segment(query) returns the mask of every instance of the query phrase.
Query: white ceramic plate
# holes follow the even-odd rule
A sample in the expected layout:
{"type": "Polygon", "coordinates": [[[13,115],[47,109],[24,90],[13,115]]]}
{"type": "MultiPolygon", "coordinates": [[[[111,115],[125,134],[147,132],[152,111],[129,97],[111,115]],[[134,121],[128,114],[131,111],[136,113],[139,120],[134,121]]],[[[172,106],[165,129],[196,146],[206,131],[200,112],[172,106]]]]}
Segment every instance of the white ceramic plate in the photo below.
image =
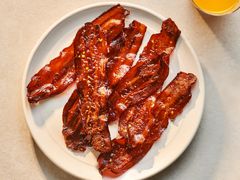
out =
{"type": "MultiPolygon", "coordinates": [[[[67,149],[61,132],[62,128],[62,121],[61,116],[63,107],[73,90],[74,86],[68,89],[63,93],[59,95],[42,102],[35,106],[30,106],[26,97],[26,87],[31,78],[38,70],[52,59],[57,56],[62,49],[71,43],[77,31],[84,23],[92,20],[111,7],[114,3],[100,3],[81,8],[65,16],[49,29],[42,37],[32,52],[27,63],[22,86],[23,105],[27,123],[34,139],[45,155],[57,165],[74,176],[86,179],[103,179],[99,173],[97,167],[96,154],[90,148],[83,153],[75,153],[67,149]]],[[[177,44],[177,46],[171,58],[170,69],[170,73],[165,85],[171,81],[179,71],[182,71],[194,73],[198,78],[198,82],[193,91],[193,95],[191,101],[185,108],[183,112],[174,122],[170,124],[159,141],[157,141],[145,157],[136,165],[117,179],[142,179],[150,176],[164,169],[180,156],[189,144],[196,132],[200,122],[204,103],[204,81],[201,68],[196,56],[188,41],[183,37],[184,29],[182,29],[182,34],[177,44]]],[[[127,3],[121,3],[132,13],[126,20],[126,25],[135,19],[145,24],[148,28],[141,48],[139,52],[141,52],[143,47],[147,42],[152,33],[156,33],[160,31],[163,18],[162,16],[143,7],[127,3]]],[[[117,126],[113,125],[110,127],[112,139],[116,133],[117,126]]]]}

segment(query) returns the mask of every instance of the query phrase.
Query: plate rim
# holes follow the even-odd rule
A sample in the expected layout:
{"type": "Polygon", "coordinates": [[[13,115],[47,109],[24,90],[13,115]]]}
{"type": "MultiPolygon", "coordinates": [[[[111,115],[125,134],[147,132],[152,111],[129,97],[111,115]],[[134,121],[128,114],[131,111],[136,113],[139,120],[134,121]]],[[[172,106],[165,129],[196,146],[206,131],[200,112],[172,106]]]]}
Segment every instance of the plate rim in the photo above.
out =
{"type": "MultiPolygon", "coordinates": [[[[29,116],[27,112],[26,99],[26,86],[25,88],[26,83],[28,70],[33,57],[37,50],[41,44],[51,31],[58,26],[61,22],[74,15],[80,12],[85,10],[102,6],[105,6],[121,4],[123,6],[138,9],[146,12],[162,20],[166,19],[165,17],[153,10],[149,8],[133,3],[123,2],[117,3],[119,2],[98,2],[96,3],[92,3],[81,7],[71,11],[67,13],[63,16],[57,20],[51,25],[47,28],[37,41],[35,45],[31,51],[26,62],[23,75],[21,86],[21,96],[23,109],[26,122],[31,135],[38,146],[41,150],[47,157],[50,160],[57,166],[64,171],[76,177],[81,178],[86,178],[80,176],[76,173],[72,172],[65,168],[65,166],[56,162],[54,158],[53,159],[44,146],[41,145],[31,127],[30,120],[29,116]]],[[[204,108],[205,100],[205,82],[202,69],[198,58],[193,48],[186,37],[182,32],[181,36],[184,41],[189,49],[194,58],[192,59],[196,65],[197,70],[199,73],[198,78],[201,82],[202,90],[203,88],[201,99],[202,103],[199,109],[199,116],[198,121],[194,130],[194,131],[188,139],[188,141],[181,149],[173,159],[167,163],[160,169],[155,169],[151,172],[140,178],[145,178],[150,177],[160,172],[165,169],[179,158],[184,152],[190,144],[195,136],[201,122],[204,108]]]]}

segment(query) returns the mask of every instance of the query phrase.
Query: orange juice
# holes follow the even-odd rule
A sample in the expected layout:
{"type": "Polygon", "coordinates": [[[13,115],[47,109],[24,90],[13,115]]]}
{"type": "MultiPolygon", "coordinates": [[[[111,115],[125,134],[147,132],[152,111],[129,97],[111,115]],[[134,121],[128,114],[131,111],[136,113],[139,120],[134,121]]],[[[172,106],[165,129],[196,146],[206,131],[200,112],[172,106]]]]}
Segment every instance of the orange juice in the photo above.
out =
{"type": "Polygon", "coordinates": [[[208,14],[215,15],[222,15],[231,13],[237,9],[240,5],[240,0],[193,0],[195,6],[204,12],[208,14]]]}

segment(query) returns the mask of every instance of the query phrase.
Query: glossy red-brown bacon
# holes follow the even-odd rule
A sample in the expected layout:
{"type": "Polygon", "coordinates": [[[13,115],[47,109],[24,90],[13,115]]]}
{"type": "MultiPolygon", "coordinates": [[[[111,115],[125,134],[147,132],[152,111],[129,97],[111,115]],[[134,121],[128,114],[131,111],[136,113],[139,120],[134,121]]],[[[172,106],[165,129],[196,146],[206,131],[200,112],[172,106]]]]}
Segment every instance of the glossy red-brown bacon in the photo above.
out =
{"type": "Polygon", "coordinates": [[[68,101],[64,107],[63,112],[63,130],[62,132],[64,136],[65,142],[67,147],[75,151],[85,151],[86,147],[89,143],[90,146],[90,142],[87,138],[85,132],[81,133],[82,131],[82,123],[78,116],[79,116],[80,111],[81,103],[80,95],[77,89],[75,89],[68,101]]]}
{"type": "Polygon", "coordinates": [[[46,65],[36,74],[32,77],[27,87],[27,97],[29,102],[32,103],[36,103],[41,100],[62,92],[71,84],[75,81],[75,68],[73,59],[74,53],[73,43],[69,47],[65,48],[61,51],[59,56],[50,61],[50,63],[46,65]]]}
{"type": "Polygon", "coordinates": [[[126,128],[129,134],[126,136],[118,139],[114,139],[112,145],[113,147],[111,152],[105,153],[101,153],[98,159],[100,173],[106,176],[114,177],[118,176],[122,174],[126,171],[133,166],[144,157],[157,139],[159,139],[162,133],[168,124],[168,120],[175,118],[179,114],[180,114],[185,106],[189,101],[191,97],[191,90],[195,83],[197,79],[195,75],[188,73],[180,72],[175,78],[160,94],[158,93],[152,96],[154,99],[149,98],[145,101],[151,101],[151,103],[147,102],[141,104],[133,113],[132,109],[127,110],[125,115],[120,118],[125,118],[127,115],[132,117],[127,119],[131,126],[127,126],[126,128]],[[136,142],[134,148],[131,143],[134,141],[136,142]],[[144,119],[146,113],[148,118],[144,119]],[[132,140],[132,135],[136,136],[132,140]]]}
{"type": "Polygon", "coordinates": [[[153,120],[154,120],[152,112],[152,108],[154,107],[156,99],[156,94],[160,92],[158,92],[153,95],[149,97],[145,100],[133,106],[128,108],[125,112],[123,112],[119,120],[118,131],[120,135],[126,139],[129,146],[134,147],[144,142],[146,138],[146,134],[150,133],[149,132],[150,126],[154,123],[153,120]]]}
{"type": "MultiPolygon", "coordinates": [[[[146,26],[136,21],[132,21],[129,28],[125,28],[121,34],[111,43],[111,47],[115,47],[114,49],[110,49],[110,53],[108,54],[109,60],[108,66],[107,81],[106,87],[100,89],[100,92],[105,93],[107,97],[110,92],[112,87],[114,86],[112,82],[117,83],[120,79],[123,74],[119,75],[118,77],[114,77],[111,73],[116,73],[110,70],[113,68],[118,69],[121,65],[130,66],[132,63],[135,56],[139,49],[146,30],[146,26]],[[127,56],[130,52],[132,56],[131,59],[127,56]],[[119,58],[113,58],[117,56],[119,58]]],[[[81,111],[80,104],[83,103],[81,99],[77,90],[75,90],[65,106],[63,110],[63,125],[64,123],[63,133],[65,137],[66,146],[76,151],[84,151],[87,146],[91,145],[91,137],[86,135],[86,131],[78,127],[81,126],[81,111]]],[[[100,116],[104,121],[107,121],[106,109],[105,108],[100,116]]],[[[76,69],[80,70],[83,68],[79,67],[76,69]]],[[[79,88],[81,88],[81,84],[79,81],[79,88]]],[[[86,56],[86,54],[83,55],[86,56]]]]}
{"type": "MultiPolygon", "coordinates": [[[[78,79],[77,88],[77,93],[75,92],[73,93],[71,101],[75,99],[75,95],[80,95],[80,100],[78,105],[77,111],[79,111],[79,116],[77,117],[77,121],[71,121],[71,127],[74,127],[76,129],[80,128],[79,131],[81,139],[85,139],[85,134],[89,141],[95,149],[101,152],[105,152],[111,150],[110,136],[106,120],[104,118],[105,114],[106,98],[107,98],[106,89],[107,82],[106,75],[106,65],[108,60],[107,56],[108,52],[108,48],[107,41],[104,34],[101,30],[99,26],[92,25],[91,23],[87,23],[82,31],[78,32],[76,39],[74,43],[75,53],[75,58],[76,74],[78,79]]],[[[66,128],[66,124],[64,122],[63,133],[67,142],[68,142],[69,135],[71,136],[74,131],[68,126],[66,128]]],[[[68,101],[67,106],[72,103],[68,101]]],[[[79,146],[81,149],[83,148],[79,146]]]]}
{"type": "Polygon", "coordinates": [[[168,19],[163,22],[161,33],[152,35],[147,45],[144,49],[137,64],[129,70],[126,74],[120,81],[109,98],[109,121],[118,120],[122,112],[129,107],[140,102],[161,88],[162,85],[168,75],[169,68],[168,67],[169,62],[169,58],[175,46],[177,41],[180,34],[180,31],[176,25],[171,19],[168,19]]]}
{"type": "MultiPolygon", "coordinates": [[[[50,61],[50,63],[46,65],[37,73],[32,77],[30,82],[27,87],[27,95],[29,103],[36,103],[41,100],[53,96],[62,92],[71,84],[75,81],[76,75],[75,76],[74,53],[74,45],[73,47],[74,39],[73,42],[69,47],[65,48],[61,51],[59,56],[50,61]]],[[[125,17],[130,13],[120,5],[116,5],[91,22],[95,25],[100,25],[104,31],[107,35],[107,37],[109,44],[121,33],[124,27],[124,23],[125,17]]]]}
{"type": "Polygon", "coordinates": [[[121,48],[120,51],[111,58],[108,64],[108,73],[107,71],[109,87],[114,87],[130,68],[142,43],[143,38],[145,34],[146,30],[147,27],[143,24],[135,20],[129,25],[129,27],[124,29],[123,32],[124,43],[121,48]]]}
{"type": "Polygon", "coordinates": [[[150,135],[150,138],[157,139],[159,136],[159,129],[166,129],[168,122],[168,118],[173,119],[179,114],[180,114],[183,108],[190,99],[191,97],[191,89],[192,85],[196,82],[196,78],[192,73],[187,74],[182,72],[180,72],[172,82],[160,93],[158,92],[148,98],[144,101],[138,104],[127,109],[122,115],[119,122],[119,134],[126,139],[128,139],[129,146],[134,147],[138,145],[143,143],[150,135]],[[153,131],[153,127],[157,127],[157,131],[153,131]],[[148,130],[152,129],[151,131],[148,130]]]}

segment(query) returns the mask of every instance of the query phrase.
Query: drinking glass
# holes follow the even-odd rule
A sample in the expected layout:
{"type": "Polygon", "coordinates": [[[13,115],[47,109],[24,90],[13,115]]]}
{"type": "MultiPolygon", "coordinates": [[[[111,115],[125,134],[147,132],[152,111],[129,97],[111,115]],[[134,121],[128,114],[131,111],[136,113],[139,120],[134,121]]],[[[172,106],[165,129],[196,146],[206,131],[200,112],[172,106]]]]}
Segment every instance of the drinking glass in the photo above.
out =
{"type": "Polygon", "coordinates": [[[229,14],[230,14],[237,10],[240,6],[240,0],[192,0],[192,1],[196,8],[197,8],[201,11],[207,14],[218,16],[229,14]]]}

